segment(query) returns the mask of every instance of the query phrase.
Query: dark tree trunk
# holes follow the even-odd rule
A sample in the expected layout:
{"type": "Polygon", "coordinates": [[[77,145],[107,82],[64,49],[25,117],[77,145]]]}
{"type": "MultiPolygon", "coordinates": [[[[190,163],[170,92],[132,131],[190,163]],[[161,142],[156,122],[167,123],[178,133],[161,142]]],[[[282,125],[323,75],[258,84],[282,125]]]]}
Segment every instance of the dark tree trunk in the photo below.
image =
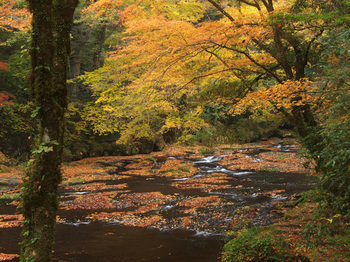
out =
{"type": "Polygon", "coordinates": [[[96,33],[95,51],[93,55],[93,70],[100,68],[101,58],[102,51],[104,42],[105,42],[106,36],[107,22],[102,22],[98,27],[96,33]]]}
{"type": "Polygon", "coordinates": [[[79,0],[27,0],[33,17],[32,24],[32,45],[31,52],[32,64],[31,83],[33,100],[38,113],[39,125],[39,134],[33,156],[27,169],[22,191],[24,222],[24,226],[22,235],[23,239],[21,253],[21,261],[50,261],[53,251],[54,237],[56,221],[56,213],[58,206],[57,188],[61,180],[61,168],[65,123],[64,115],[67,107],[66,73],[70,51],[70,31],[74,12],[79,0]]]}
{"type": "MultiPolygon", "coordinates": [[[[81,50],[77,50],[72,56],[70,60],[71,60],[71,73],[69,77],[70,78],[75,78],[79,76],[80,75],[82,58],[81,55],[81,50]]],[[[74,83],[72,87],[71,92],[70,94],[73,99],[76,99],[78,94],[78,81],[74,81],[74,83]]]]}

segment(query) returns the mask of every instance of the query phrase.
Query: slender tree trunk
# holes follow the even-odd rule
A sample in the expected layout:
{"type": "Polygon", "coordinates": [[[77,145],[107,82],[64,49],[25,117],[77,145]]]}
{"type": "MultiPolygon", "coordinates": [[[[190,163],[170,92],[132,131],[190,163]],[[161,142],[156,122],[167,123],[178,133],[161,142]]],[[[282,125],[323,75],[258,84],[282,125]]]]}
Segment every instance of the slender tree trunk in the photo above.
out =
{"type": "MultiPolygon", "coordinates": [[[[75,78],[79,76],[80,75],[82,58],[81,55],[81,50],[77,50],[71,57],[71,73],[69,77],[70,78],[75,78]]],[[[72,99],[76,99],[78,94],[78,82],[76,81],[74,81],[74,83],[72,87],[71,92],[70,94],[72,99]]]]}
{"type": "Polygon", "coordinates": [[[33,16],[32,25],[32,33],[31,64],[32,68],[31,79],[32,95],[39,119],[39,134],[36,147],[27,170],[22,191],[24,222],[24,226],[22,234],[23,240],[21,250],[21,261],[50,261],[52,256],[56,221],[56,213],[58,206],[57,188],[61,180],[61,168],[65,123],[64,115],[67,107],[66,73],[70,51],[70,39],[69,35],[74,12],[79,0],[27,0],[33,16]]]}
{"type": "Polygon", "coordinates": [[[93,70],[100,68],[101,59],[101,55],[103,47],[104,41],[105,43],[106,36],[107,22],[100,22],[102,23],[98,26],[96,34],[95,51],[93,55],[93,70]]]}

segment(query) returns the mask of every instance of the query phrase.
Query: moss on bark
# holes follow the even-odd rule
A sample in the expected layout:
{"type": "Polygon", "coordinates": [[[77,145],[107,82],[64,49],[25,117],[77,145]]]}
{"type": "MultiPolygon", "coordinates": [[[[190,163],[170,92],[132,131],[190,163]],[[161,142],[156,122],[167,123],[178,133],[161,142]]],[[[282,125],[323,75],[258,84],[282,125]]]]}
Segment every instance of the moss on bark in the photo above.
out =
{"type": "Polygon", "coordinates": [[[65,114],[67,106],[67,99],[66,76],[68,58],[70,54],[70,39],[69,35],[74,13],[78,0],[28,0],[30,10],[33,15],[32,26],[31,71],[31,82],[33,102],[38,110],[39,129],[36,146],[27,169],[22,190],[22,206],[25,219],[22,235],[23,240],[21,248],[21,261],[50,261],[52,256],[56,221],[56,213],[58,206],[58,198],[57,189],[61,179],[61,167],[65,125],[65,114]]]}

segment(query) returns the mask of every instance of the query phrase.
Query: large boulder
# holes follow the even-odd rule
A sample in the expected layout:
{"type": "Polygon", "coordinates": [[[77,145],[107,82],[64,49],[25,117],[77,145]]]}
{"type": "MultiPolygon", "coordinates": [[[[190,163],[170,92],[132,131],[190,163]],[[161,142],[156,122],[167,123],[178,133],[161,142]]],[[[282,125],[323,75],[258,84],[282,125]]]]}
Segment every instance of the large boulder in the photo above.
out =
{"type": "Polygon", "coordinates": [[[1,164],[0,165],[0,173],[6,173],[11,172],[11,169],[5,165],[1,164]]]}
{"type": "Polygon", "coordinates": [[[9,163],[9,159],[1,152],[0,153],[0,165],[7,165],[9,163]]]}

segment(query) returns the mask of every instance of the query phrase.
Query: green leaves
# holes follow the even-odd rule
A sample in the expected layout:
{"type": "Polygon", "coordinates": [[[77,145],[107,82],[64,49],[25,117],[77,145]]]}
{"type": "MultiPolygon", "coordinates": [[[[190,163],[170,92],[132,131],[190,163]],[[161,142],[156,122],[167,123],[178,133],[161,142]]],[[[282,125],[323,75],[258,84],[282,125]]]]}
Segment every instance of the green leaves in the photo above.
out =
{"type": "Polygon", "coordinates": [[[50,143],[48,144],[44,142],[37,147],[39,148],[34,149],[32,152],[32,154],[39,154],[44,152],[47,153],[53,151],[54,147],[54,145],[58,146],[60,144],[56,141],[50,141],[50,143]]]}
{"type": "Polygon", "coordinates": [[[35,118],[38,114],[40,109],[40,107],[36,107],[32,112],[30,116],[31,118],[35,118]]]}
{"type": "Polygon", "coordinates": [[[50,66],[36,66],[34,69],[34,71],[36,71],[40,69],[47,69],[45,70],[49,71],[51,70],[50,66]]]}

